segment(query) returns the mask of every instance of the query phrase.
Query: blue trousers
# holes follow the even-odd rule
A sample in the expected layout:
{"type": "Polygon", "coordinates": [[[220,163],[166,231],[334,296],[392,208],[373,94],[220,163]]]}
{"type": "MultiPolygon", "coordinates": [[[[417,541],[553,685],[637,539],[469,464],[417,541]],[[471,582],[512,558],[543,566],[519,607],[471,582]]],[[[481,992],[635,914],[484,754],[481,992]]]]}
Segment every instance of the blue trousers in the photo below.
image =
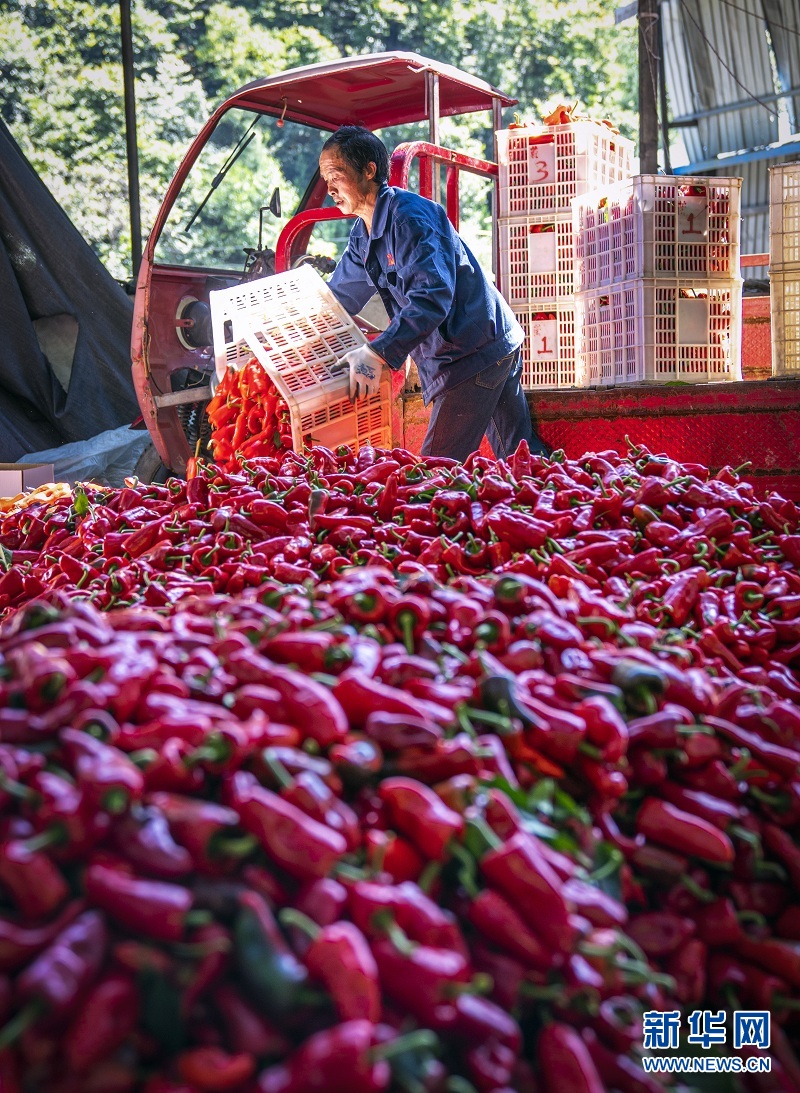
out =
{"type": "Polygon", "coordinates": [[[506,459],[514,452],[522,440],[527,441],[533,453],[549,454],[549,449],[534,432],[527,400],[521,386],[522,363],[521,350],[517,350],[472,377],[434,398],[428,428],[421,450],[423,455],[446,456],[463,462],[470,453],[478,449],[485,434],[497,458],[506,459]]]}

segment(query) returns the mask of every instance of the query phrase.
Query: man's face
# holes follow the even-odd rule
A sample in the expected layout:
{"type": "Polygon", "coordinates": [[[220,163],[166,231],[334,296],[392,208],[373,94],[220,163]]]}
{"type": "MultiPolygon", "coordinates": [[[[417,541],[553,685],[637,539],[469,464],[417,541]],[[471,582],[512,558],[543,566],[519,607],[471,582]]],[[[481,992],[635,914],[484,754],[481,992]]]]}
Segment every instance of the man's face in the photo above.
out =
{"type": "Polygon", "coordinates": [[[328,192],[337,208],[345,215],[359,215],[367,208],[376,191],[376,186],[374,182],[375,164],[369,164],[364,172],[359,172],[344,160],[337,148],[321,152],[319,163],[321,177],[326,183],[328,192]]]}

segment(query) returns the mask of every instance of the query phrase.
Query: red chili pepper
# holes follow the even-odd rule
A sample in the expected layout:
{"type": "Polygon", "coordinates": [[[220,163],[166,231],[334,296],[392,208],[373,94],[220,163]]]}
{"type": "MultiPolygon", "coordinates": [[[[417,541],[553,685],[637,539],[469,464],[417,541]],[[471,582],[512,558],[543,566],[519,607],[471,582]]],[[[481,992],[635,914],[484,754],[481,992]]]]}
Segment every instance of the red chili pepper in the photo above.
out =
{"type": "MultiPolygon", "coordinates": [[[[570,921],[570,909],[564,896],[561,882],[538,847],[538,841],[526,832],[518,832],[502,845],[494,835],[489,840],[490,849],[480,860],[480,869],[490,883],[500,889],[503,894],[516,905],[535,909],[535,926],[543,941],[557,952],[568,952],[576,939],[576,932],[570,921]]],[[[470,828],[475,829],[475,821],[470,821],[470,828]]]]}
{"type": "Polygon", "coordinates": [[[348,730],[347,720],[337,699],[322,685],[298,672],[276,665],[257,654],[241,650],[227,657],[226,668],[242,683],[262,684],[275,689],[280,695],[288,718],[306,735],[324,747],[344,738],[348,730]]]}
{"type": "Polygon", "coordinates": [[[715,826],[700,818],[672,805],[654,798],[649,798],[642,806],[637,816],[636,826],[639,832],[657,843],[687,854],[700,857],[710,861],[723,863],[732,862],[735,856],[733,845],[728,837],[715,826]]]}
{"type": "Polygon", "coordinates": [[[226,784],[226,793],[231,805],[236,811],[245,830],[255,835],[268,854],[293,876],[303,879],[326,876],[347,850],[347,843],[344,837],[308,816],[298,808],[259,784],[253,775],[238,771],[226,784]]]}
{"type": "Polygon", "coordinates": [[[138,933],[164,941],[178,941],[183,938],[193,904],[192,892],[182,886],[162,881],[139,878],[104,864],[94,863],[86,871],[85,886],[87,898],[117,921],[138,933]]]}
{"type": "Polygon", "coordinates": [[[680,916],[670,910],[641,913],[630,918],[626,931],[642,949],[648,957],[663,957],[679,949],[695,932],[695,924],[691,919],[680,916]]]}
{"type": "Polygon", "coordinates": [[[470,921],[487,939],[515,957],[527,967],[540,971],[547,971],[555,964],[557,954],[533,933],[528,924],[507,900],[497,892],[486,889],[475,896],[470,905],[468,913],[470,921]]]}
{"type": "Polygon", "coordinates": [[[112,1054],[136,1029],[139,1019],[139,994],[134,979],[126,974],[110,972],[94,985],[90,993],[81,1003],[80,1010],[65,1036],[65,1057],[70,1070],[83,1073],[112,1054]]]}
{"type": "Polygon", "coordinates": [[[464,830],[464,821],[462,817],[447,807],[433,791],[410,778],[397,777],[386,779],[380,784],[378,792],[388,811],[391,822],[417,846],[430,859],[440,861],[446,857],[451,840],[460,838],[464,830]]]}
{"type": "Polygon", "coordinates": [[[425,866],[425,861],[421,855],[408,840],[391,832],[373,829],[366,832],[364,843],[369,868],[378,872],[385,873],[396,883],[419,878],[425,866]]]}
{"type": "Polygon", "coordinates": [[[349,910],[354,921],[368,937],[384,936],[392,922],[396,922],[399,927],[412,941],[435,948],[445,948],[466,955],[466,944],[454,916],[434,902],[413,882],[398,883],[390,885],[366,881],[357,881],[349,888],[349,910]]]}
{"type": "Polygon", "coordinates": [[[573,1093],[605,1093],[606,1087],[599,1075],[588,1050],[577,1031],[570,1026],[552,1021],[542,1029],[537,1042],[537,1056],[542,1074],[545,1093],[563,1093],[568,1089],[573,1093]]]}
{"type": "Polygon", "coordinates": [[[229,984],[219,985],[213,995],[215,1007],[224,1025],[227,1036],[226,1041],[235,1053],[254,1056],[262,1059],[287,1057],[291,1050],[291,1043],[278,1028],[273,1025],[244,998],[235,987],[229,984]]]}
{"type": "Polygon", "coordinates": [[[177,1069],[183,1079],[199,1090],[209,1093],[221,1093],[241,1087],[255,1072],[256,1062],[253,1056],[247,1053],[232,1055],[218,1047],[207,1046],[189,1049],[177,1055],[177,1069]]]}
{"type": "Polygon", "coordinates": [[[31,927],[11,921],[4,917],[0,917],[0,973],[15,971],[27,964],[58,937],[85,907],[83,901],[75,900],[68,904],[54,919],[40,926],[31,927]]]}
{"type": "Polygon", "coordinates": [[[113,840],[116,850],[138,869],[163,879],[172,880],[185,876],[194,869],[193,857],[187,849],[174,841],[166,817],[154,807],[136,806],[129,814],[116,822],[113,828],[113,840]]]}
{"type": "Polygon", "coordinates": [[[331,996],[340,1021],[366,1019],[373,1023],[377,1022],[381,1013],[381,1000],[377,966],[368,942],[357,926],[349,922],[337,922],[320,928],[304,915],[292,909],[285,909],[281,916],[283,922],[303,928],[312,939],[304,958],[310,976],[324,984],[331,996]]]}
{"type": "MultiPolygon", "coordinates": [[[[86,911],[65,928],[46,949],[42,952],[21,972],[16,981],[17,998],[26,1005],[25,1017],[20,1017],[20,1024],[14,1023],[13,1036],[19,1035],[26,1023],[31,1023],[42,1014],[62,1017],[69,1012],[85,989],[93,982],[103,963],[107,946],[107,934],[103,917],[98,911],[86,911]]],[[[0,1035],[3,1048],[9,1045],[4,1041],[10,1025],[0,1035]]]]}
{"type": "Polygon", "coordinates": [[[724,719],[705,714],[701,719],[704,724],[710,725],[720,734],[737,746],[745,748],[761,763],[782,776],[790,779],[800,775],[800,752],[766,741],[756,734],[745,730],[724,719]]]}
{"type": "Polygon", "coordinates": [[[86,732],[80,732],[74,729],[61,729],[60,739],[66,750],[79,781],[96,808],[109,812],[121,812],[126,810],[131,802],[141,797],[144,786],[144,779],[137,766],[116,748],[92,737],[86,732]]]}
{"type": "Polygon", "coordinates": [[[396,714],[413,718],[430,716],[432,720],[450,724],[454,719],[451,712],[432,703],[421,700],[414,701],[406,696],[400,689],[388,686],[368,677],[356,669],[345,671],[332,692],[345,712],[353,728],[363,728],[370,714],[377,712],[396,714]]]}
{"type": "MultiPolygon", "coordinates": [[[[41,850],[37,849],[37,837],[30,840],[12,839],[0,844],[0,882],[10,891],[14,901],[25,918],[32,919],[41,919],[51,916],[69,897],[69,887],[57,865],[41,850]]],[[[44,840],[51,840],[51,835],[46,835],[44,840]]]]}

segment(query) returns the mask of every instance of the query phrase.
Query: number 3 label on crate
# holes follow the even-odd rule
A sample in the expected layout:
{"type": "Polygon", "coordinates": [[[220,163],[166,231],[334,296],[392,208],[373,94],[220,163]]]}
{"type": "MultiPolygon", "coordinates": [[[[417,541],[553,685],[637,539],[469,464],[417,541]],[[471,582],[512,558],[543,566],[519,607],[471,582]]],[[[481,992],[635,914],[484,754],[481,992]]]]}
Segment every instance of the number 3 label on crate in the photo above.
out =
{"type": "Polygon", "coordinates": [[[541,361],[552,361],[556,359],[558,354],[558,329],[557,318],[534,319],[531,324],[530,337],[530,351],[532,360],[541,361]]]}
{"type": "Polygon", "coordinates": [[[531,184],[556,182],[555,157],[555,145],[553,141],[547,143],[531,143],[528,148],[529,160],[529,180],[531,184]]]}
{"type": "Polygon", "coordinates": [[[681,188],[680,197],[678,203],[678,221],[677,228],[678,242],[700,242],[706,237],[708,226],[708,195],[705,187],[686,186],[681,188]]]}

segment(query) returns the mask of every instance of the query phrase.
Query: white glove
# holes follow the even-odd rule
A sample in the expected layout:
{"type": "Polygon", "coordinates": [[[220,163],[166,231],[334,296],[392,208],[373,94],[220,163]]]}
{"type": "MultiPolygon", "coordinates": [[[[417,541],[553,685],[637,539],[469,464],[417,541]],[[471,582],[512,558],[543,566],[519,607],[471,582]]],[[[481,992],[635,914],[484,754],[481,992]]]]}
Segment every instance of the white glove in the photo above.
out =
{"type": "Polygon", "coordinates": [[[366,397],[379,392],[382,370],[386,362],[367,345],[363,345],[346,353],[341,359],[349,365],[349,394],[351,403],[362,397],[366,397]]]}

